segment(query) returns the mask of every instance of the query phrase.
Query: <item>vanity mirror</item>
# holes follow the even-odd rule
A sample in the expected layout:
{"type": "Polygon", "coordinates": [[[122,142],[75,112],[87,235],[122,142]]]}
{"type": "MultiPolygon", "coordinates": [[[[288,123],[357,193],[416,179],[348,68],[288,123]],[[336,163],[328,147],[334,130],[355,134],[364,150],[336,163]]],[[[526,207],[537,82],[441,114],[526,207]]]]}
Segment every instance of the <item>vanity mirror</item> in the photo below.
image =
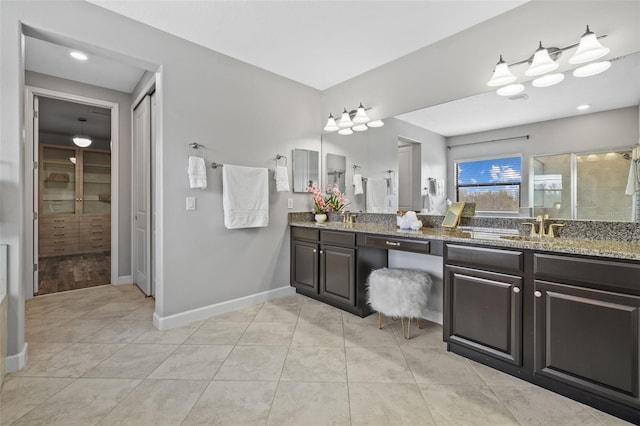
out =
{"type": "MultiPolygon", "coordinates": [[[[398,146],[399,136],[421,143],[422,147],[418,188],[423,202],[430,203],[426,197],[429,179],[439,179],[443,187],[440,195],[430,196],[436,210],[443,214],[446,210],[445,199],[456,201],[456,165],[462,161],[498,158],[508,156],[522,156],[522,167],[518,177],[521,191],[519,212],[509,214],[531,217],[537,209],[532,158],[567,153],[611,153],[627,152],[639,142],[640,52],[611,60],[611,68],[601,74],[584,78],[573,77],[568,70],[564,81],[552,87],[532,87],[530,82],[525,83],[525,92],[513,97],[500,97],[493,91],[399,115],[385,120],[385,127],[349,136],[348,143],[338,134],[323,135],[323,151],[344,153],[350,161],[361,166],[362,177],[374,176],[384,178],[386,170],[398,170],[398,146]],[[589,105],[588,109],[576,109],[581,105],[589,105]]],[[[588,194],[602,185],[602,179],[593,179],[594,173],[577,173],[577,185],[588,194]]],[[[603,216],[594,209],[585,209],[574,216],[580,219],[602,220],[603,216]]],[[[626,201],[614,204],[627,206],[625,212],[609,220],[632,220],[631,201],[626,201]]],[[[366,202],[354,195],[350,184],[346,196],[356,198],[352,210],[366,210],[366,202]]],[[[618,201],[625,197],[624,189],[617,195],[609,194],[618,201]]],[[[350,162],[347,166],[347,184],[351,183],[350,162]]],[[[622,174],[627,175],[630,162],[626,160],[622,174]]],[[[424,205],[411,205],[413,210],[423,211],[424,205]]],[[[571,208],[565,197],[559,206],[571,208]]],[[[545,202],[549,204],[553,198],[550,193],[545,202]]],[[[496,215],[491,212],[477,212],[486,215],[496,215]]],[[[599,204],[607,201],[591,200],[599,204]]]]}
{"type": "Polygon", "coordinates": [[[302,149],[293,149],[293,192],[306,192],[306,188],[314,184],[319,184],[319,155],[318,151],[302,149]]]}

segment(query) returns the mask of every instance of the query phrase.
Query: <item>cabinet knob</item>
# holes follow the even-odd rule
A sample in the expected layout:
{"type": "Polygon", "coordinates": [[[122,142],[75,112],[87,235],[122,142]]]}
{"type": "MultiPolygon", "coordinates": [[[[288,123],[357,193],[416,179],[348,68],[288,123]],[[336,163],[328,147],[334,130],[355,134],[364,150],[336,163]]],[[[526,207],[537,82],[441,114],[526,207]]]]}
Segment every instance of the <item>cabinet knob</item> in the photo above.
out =
{"type": "Polygon", "coordinates": [[[539,291],[535,291],[534,294],[535,297],[540,298],[542,295],[543,294],[539,291]]]}
{"type": "Polygon", "coordinates": [[[517,294],[518,293],[520,292],[520,288],[518,287],[513,287],[513,292],[517,294]]]}

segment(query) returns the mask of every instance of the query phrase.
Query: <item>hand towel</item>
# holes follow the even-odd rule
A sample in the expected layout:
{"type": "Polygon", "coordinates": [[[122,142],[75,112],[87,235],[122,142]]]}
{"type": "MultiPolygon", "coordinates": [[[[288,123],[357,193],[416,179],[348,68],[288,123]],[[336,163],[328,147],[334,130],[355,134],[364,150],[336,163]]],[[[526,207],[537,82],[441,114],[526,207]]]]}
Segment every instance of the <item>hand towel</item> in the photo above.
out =
{"type": "Polygon", "coordinates": [[[354,195],[364,194],[363,188],[362,181],[362,175],[360,174],[354,174],[353,180],[354,190],[354,195]]]}
{"type": "Polygon", "coordinates": [[[223,164],[223,199],[224,221],[225,227],[229,229],[264,227],[268,226],[269,212],[268,170],[264,168],[255,168],[223,164]]]}
{"type": "Polygon", "coordinates": [[[388,179],[388,194],[391,195],[396,195],[396,182],[395,175],[392,173],[388,179]]]}
{"type": "Polygon", "coordinates": [[[288,177],[288,171],[286,166],[276,166],[274,174],[274,178],[276,182],[276,192],[289,192],[290,190],[289,182],[288,177]]]}
{"type": "Polygon", "coordinates": [[[388,191],[387,179],[381,178],[370,178],[367,180],[366,191],[366,209],[367,213],[385,213],[387,209],[388,191]]]}
{"type": "Polygon", "coordinates": [[[194,189],[206,189],[207,187],[206,165],[205,164],[204,158],[195,156],[189,156],[188,163],[188,173],[190,188],[194,189]]]}

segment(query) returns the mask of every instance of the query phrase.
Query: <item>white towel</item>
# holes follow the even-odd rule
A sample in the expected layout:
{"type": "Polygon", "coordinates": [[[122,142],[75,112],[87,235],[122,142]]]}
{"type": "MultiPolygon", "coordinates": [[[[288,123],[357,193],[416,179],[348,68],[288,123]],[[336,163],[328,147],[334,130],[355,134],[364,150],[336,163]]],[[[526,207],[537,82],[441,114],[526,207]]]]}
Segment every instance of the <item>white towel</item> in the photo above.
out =
{"type": "Polygon", "coordinates": [[[206,167],[205,163],[204,158],[195,156],[189,156],[188,163],[188,173],[190,188],[203,189],[207,189],[207,182],[206,167]]]}
{"type": "Polygon", "coordinates": [[[260,227],[268,227],[269,213],[268,169],[264,168],[255,168],[223,164],[223,198],[224,220],[226,228],[230,229],[260,227]]]}
{"type": "Polygon", "coordinates": [[[394,174],[390,174],[390,176],[388,179],[388,191],[389,195],[396,195],[396,181],[395,176],[394,174]]]}
{"type": "Polygon", "coordinates": [[[633,195],[640,190],[640,175],[639,171],[640,165],[640,159],[639,161],[635,155],[633,160],[632,158],[629,172],[627,185],[625,191],[625,195],[633,195]]]}
{"type": "Polygon", "coordinates": [[[354,191],[354,195],[364,194],[363,188],[362,181],[362,175],[360,174],[354,174],[353,179],[354,191]]]}
{"type": "Polygon", "coordinates": [[[366,209],[367,213],[385,213],[387,209],[388,189],[387,180],[383,178],[370,178],[367,180],[366,191],[366,209]]]}
{"type": "Polygon", "coordinates": [[[276,192],[289,192],[290,190],[288,176],[288,171],[286,166],[276,166],[274,174],[274,178],[276,182],[276,192]]]}

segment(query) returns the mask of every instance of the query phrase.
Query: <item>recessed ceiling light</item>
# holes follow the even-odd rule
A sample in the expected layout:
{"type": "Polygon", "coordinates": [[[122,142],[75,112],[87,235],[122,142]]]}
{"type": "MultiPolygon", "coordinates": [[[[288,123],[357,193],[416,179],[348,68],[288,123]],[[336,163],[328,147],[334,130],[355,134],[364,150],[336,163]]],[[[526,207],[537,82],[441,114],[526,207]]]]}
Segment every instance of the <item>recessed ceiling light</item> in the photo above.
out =
{"type": "Polygon", "coordinates": [[[70,51],[70,56],[77,60],[82,61],[86,61],[88,58],[89,57],[85,54],[81,52],[77,51],[72,51],[71,53],[70,51]]]}
{"type": "Polygon", "coordinates": [[[590,105],[588,104],[585,104],[577,106],[577,109],[580,110],[586,110],[590,108],[590,105]]]}

